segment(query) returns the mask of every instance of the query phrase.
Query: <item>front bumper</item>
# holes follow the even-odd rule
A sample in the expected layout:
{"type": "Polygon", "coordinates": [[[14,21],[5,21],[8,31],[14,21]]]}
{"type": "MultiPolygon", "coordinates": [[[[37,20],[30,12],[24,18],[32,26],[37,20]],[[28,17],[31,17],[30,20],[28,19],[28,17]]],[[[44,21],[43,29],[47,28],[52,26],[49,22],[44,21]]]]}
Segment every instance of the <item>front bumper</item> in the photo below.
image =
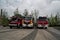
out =
{"type": "Polygon", "coordinates": [[[33,24],[27,24],[29,25],[25,24],[22,24],[23,27],[33,27],[33,24]]]}
{"type": "Polygon", "coordinates": [[[48,27],[48,23],[47,25],[42,25],[38,24],[38,27],[48,27]]]}
{"type": "Polygon", "coordinates": [[[9,24],[9,26],[17,26],[17,24],[9,24]]]}

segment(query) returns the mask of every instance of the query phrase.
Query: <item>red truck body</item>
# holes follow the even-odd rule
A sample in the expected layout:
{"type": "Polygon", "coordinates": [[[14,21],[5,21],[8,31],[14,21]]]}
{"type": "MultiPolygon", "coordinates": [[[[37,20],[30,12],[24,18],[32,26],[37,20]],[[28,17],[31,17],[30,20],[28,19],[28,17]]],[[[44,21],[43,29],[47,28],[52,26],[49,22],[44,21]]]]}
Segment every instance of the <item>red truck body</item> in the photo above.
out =
{"type": "Polygon", "coordinates": [[[34,27],[33,24],[33,18],[31,17],[25,17],[22,22],[22,26],[25,27],[33,28],[34,27]]]}
{"type": "Polygon", "coordinates": [[[22,19],[18,17],[11,17],[11,21],[10,19],[9,24],[10,28],[15,27],[20,28],[22,25],[22,19]]]}
{"type": "Polygon", "coordinates": [[[39,27],[47,28],[48,26],[48,22],[47,17],[39,17],[37,21],[38,28],[39,27]]]}

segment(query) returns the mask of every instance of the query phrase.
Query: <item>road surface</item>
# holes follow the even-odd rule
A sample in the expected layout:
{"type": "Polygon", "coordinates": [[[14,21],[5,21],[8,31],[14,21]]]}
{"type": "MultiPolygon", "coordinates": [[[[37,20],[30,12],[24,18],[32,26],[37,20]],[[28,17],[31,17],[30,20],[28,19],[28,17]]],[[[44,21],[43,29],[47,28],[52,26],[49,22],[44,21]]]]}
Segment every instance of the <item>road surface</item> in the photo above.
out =
{"type": "Polygon", "coordinates": [[[0,40],[60,40],[60,31],[55,29],[51,27],[47,28],[49,29],[12,29],[6,28],[0,29],[0,40]]]}

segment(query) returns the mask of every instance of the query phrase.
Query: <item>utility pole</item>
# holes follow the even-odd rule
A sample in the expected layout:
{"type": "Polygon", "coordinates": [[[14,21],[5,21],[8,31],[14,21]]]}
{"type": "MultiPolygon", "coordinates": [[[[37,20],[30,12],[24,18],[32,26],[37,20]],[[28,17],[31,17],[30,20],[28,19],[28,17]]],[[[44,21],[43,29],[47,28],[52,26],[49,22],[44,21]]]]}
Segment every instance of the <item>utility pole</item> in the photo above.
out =
{"type": "Polygon", "coordinates": [[[2,16],[2,12],[3,10],[1,8],[1,18],[2,16]]]}

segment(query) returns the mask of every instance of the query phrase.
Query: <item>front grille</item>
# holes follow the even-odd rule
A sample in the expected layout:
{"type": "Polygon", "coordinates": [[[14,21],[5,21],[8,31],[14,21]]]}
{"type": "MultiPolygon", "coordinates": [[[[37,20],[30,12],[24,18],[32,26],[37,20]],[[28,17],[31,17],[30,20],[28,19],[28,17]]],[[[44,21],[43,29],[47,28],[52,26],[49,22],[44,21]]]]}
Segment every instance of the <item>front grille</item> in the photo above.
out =
{"type": "Polygon", "coordinates": [[[24,24],[30,24],[30,22],[24,22],[24,24]]]}

